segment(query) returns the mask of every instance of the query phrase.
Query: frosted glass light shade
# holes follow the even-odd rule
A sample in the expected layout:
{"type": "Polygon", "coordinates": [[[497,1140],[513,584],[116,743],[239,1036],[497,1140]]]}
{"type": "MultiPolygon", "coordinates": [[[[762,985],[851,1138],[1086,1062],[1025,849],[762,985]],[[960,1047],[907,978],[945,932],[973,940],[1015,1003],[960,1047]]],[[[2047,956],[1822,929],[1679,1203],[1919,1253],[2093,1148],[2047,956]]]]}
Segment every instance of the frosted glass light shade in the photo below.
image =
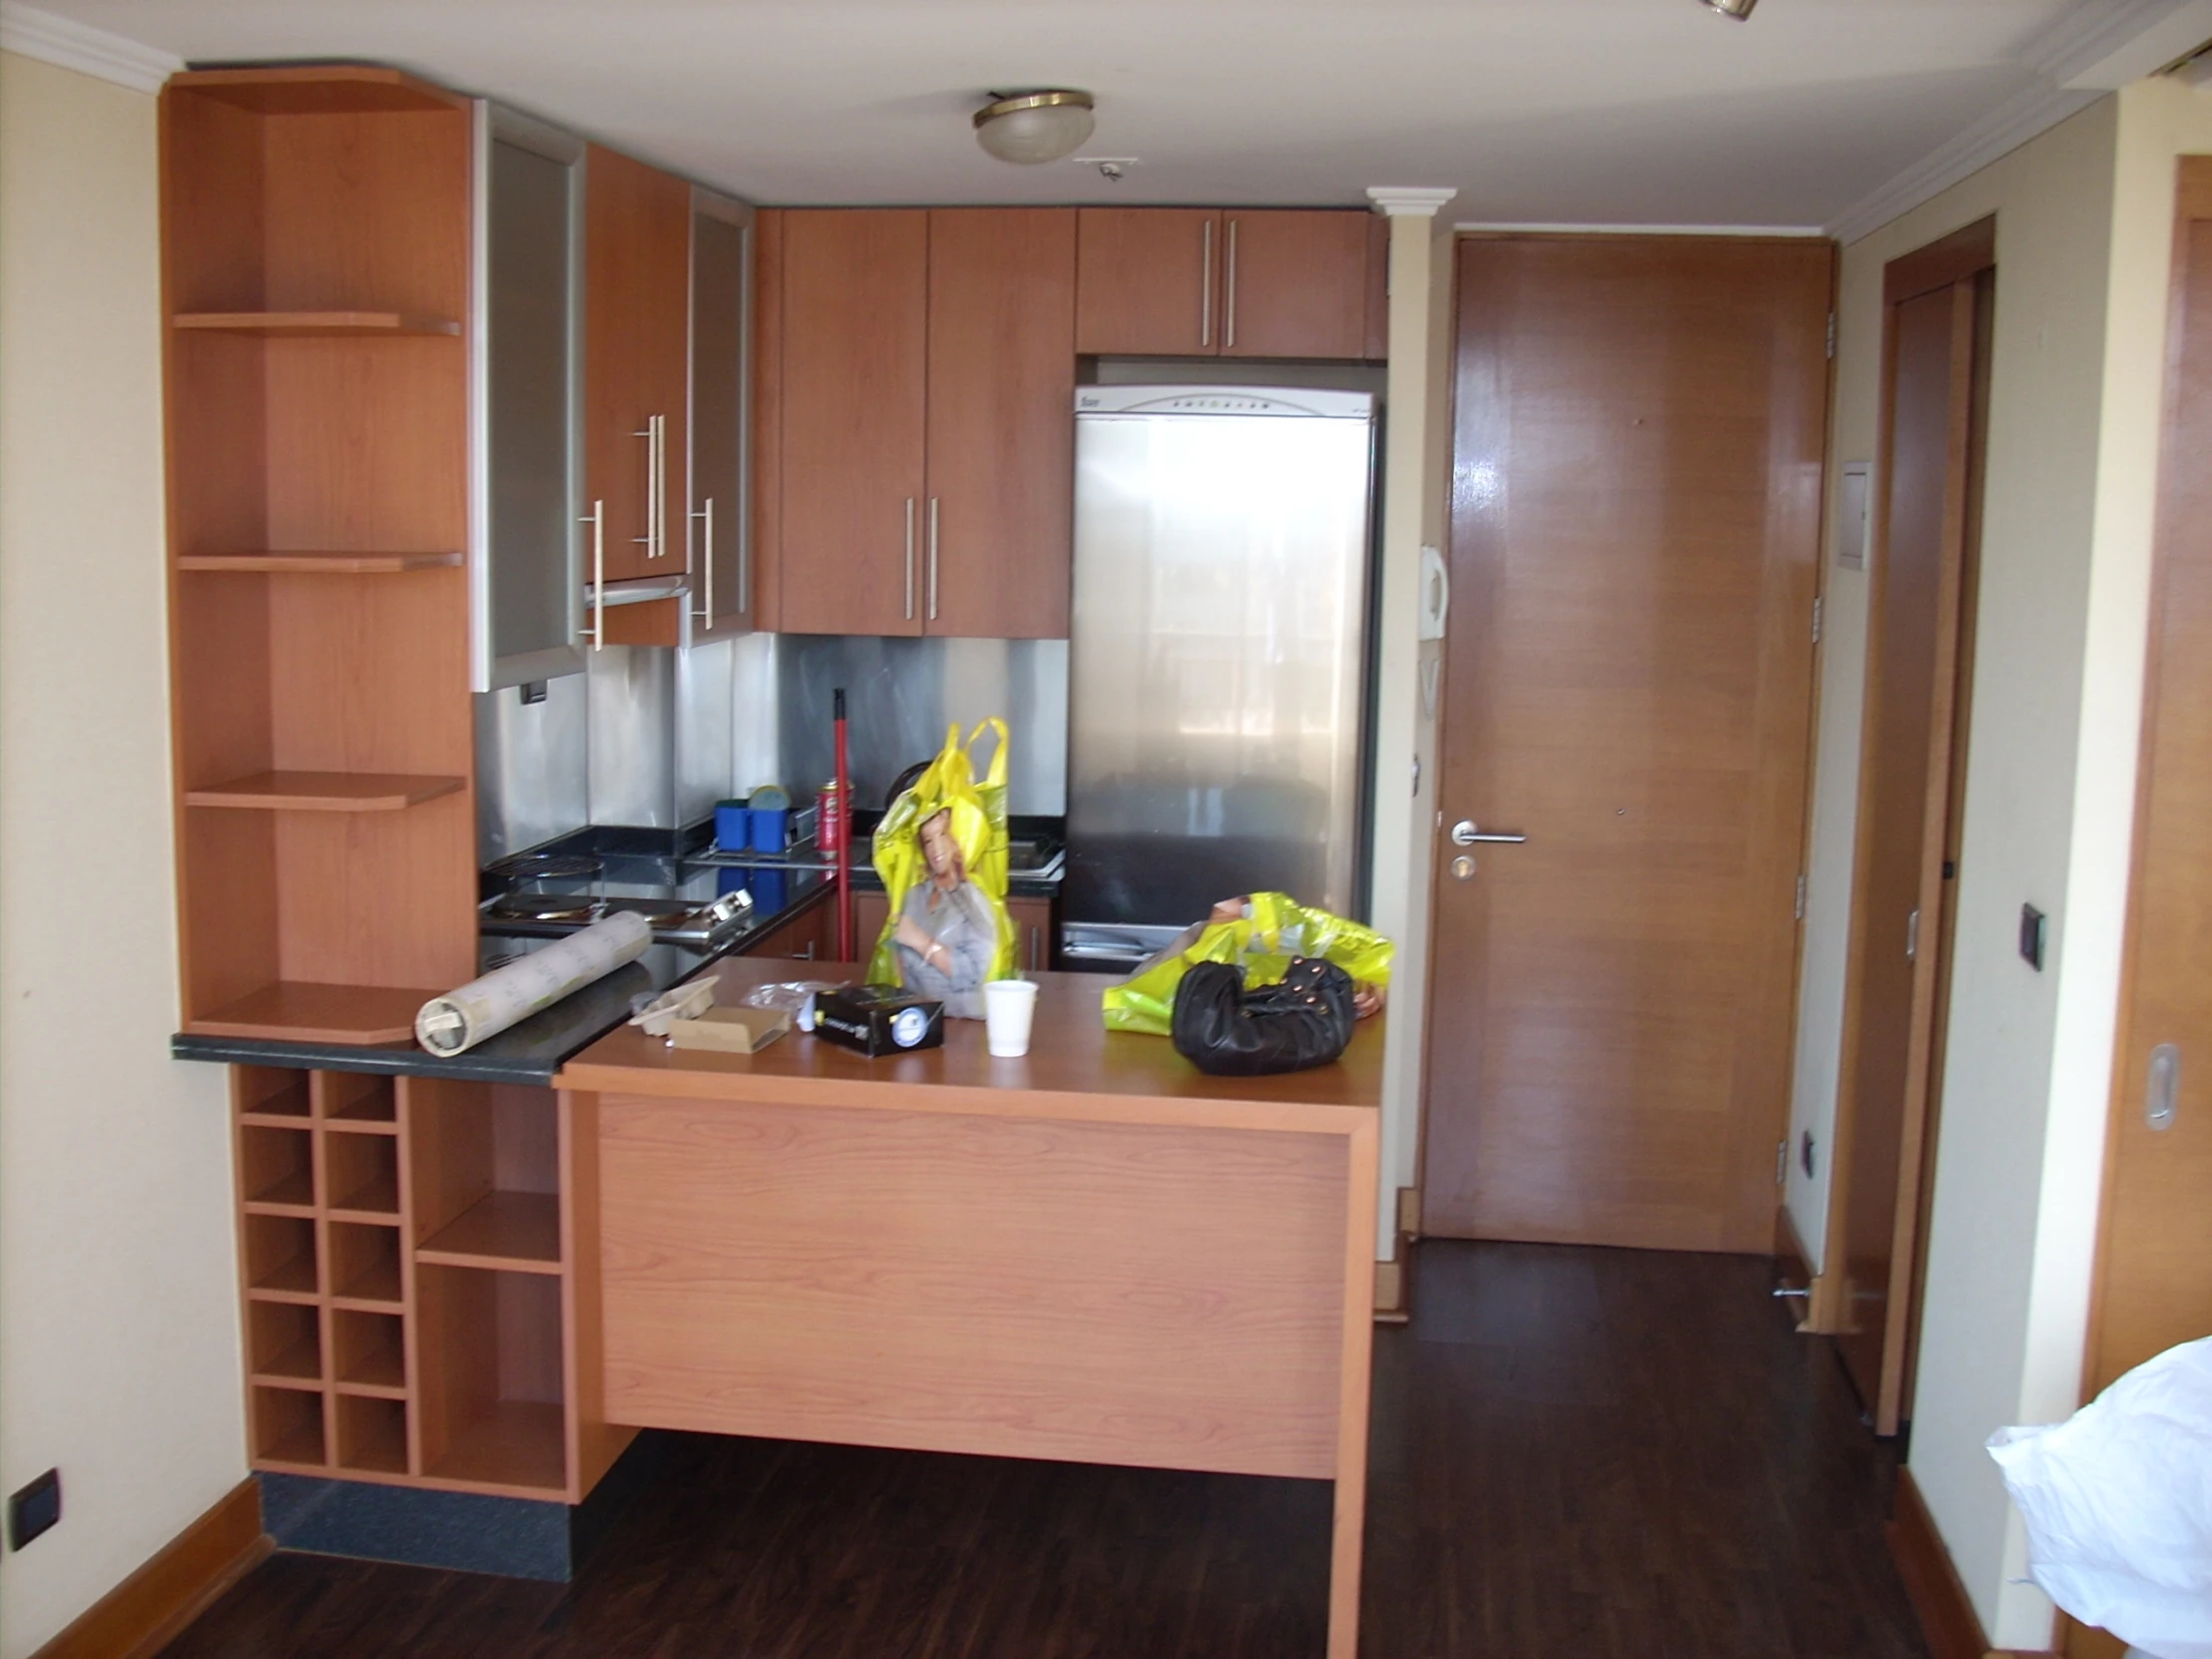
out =
{"type": "Polygon", "coordinates": [[[973,121],[978,142],[985,151],[1003,161],[1025,164],[1051,162],[1072,154],[1088,140],[1096,126],[1091,95],[1079,91],[1047,90],[999,99],[976,112],[973,121]]]}

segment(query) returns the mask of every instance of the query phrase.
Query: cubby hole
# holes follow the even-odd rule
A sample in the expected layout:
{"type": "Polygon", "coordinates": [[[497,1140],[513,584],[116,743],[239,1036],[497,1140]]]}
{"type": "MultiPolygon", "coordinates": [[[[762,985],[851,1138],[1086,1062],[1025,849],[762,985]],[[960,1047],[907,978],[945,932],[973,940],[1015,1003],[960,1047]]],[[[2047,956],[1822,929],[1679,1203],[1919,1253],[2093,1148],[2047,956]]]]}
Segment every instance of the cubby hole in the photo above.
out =
{"type": "Polygon", "coordinates": [[[415,1251],[417,1262],[557,1274],[561,1261],[557,1102],[552,1090],[409,1077],[407,1084],[415,1251]]]}
{"type": "Polygon", "coordinates": [[[330,1131],[324,1137],[325,1176],[331,1213],[396,1217],[399,1213],[397,1147],[390,1135],[348,1131],[330,1131]]]}
{"type": "Polygon", "coordinates": [[[337,1308],[332,1315],[333,1376],[341,1388],[403,1392],[405,1387],[403,1320],[398,1315],[337,1308]]]}
{"type": "Polygon", "coordinates": [[[257,1381],[318,1384],[323,1379],[318,1309],[311,1305],[252,1300],[248,1312],[250,1370],[257,1381]]]}
{"type": "Polygon", "coordinates": [[[564,1491],[566,1478],[560,1279],[540,1274],[434,1266],[417,1266],[416,1339],[420,1344],[422,1471],[426,1475],[531,1491],[564,1491]]]}
{"type": "Polygon", "coordinates": [[[388,1126],[396,1131],[397,1119],[395,1084],[392,1077],[371,1074],[340,1072],[318,1072],[315,1079],[322,1092],[322,1114],[326,1120],[352,1127],[388,1126]]]}
{"type": "Polygon", "coordinates": [[[239,1111],[244,1118],[303,1122],[311,1116],[308,1073],[282,1068],[238,1066],[234,1068],[234,1088],[239,1111]]]}
{"type": "Polygon", "coordinates": [[[329,1281],[332,1297],[349,1302],[379,1304],[396,1308],[402,1300],[402,1284],[398,1229],[395,1225],[377,1225],[332,1221],[328,1228],[331,1259],[329,1281]]]}
{"type": "Polygon", "coordinates": [[[319,1292],[314,1223],[304,1217],[249,1215],[244,1218],[244,1246],[248,1287],[255,1295],[311,1299],[319,1292]]]}
{"type": "Polygon", "coordinates": [[[252,1388],[252,1426],[256,1461],[318,1468],[326,1466],[324,1431],[324,1395],[317,1389],[257,1385],[252,1388]]]}
{"type": "Polygon", "coordinates": [[[311,1135],[309,1130],[272,1127],[258,1124],[242,1124],[240,1131],[240,1188],[247,1204],[311,1210],[314,1203],[311,1135]]]}
{"type": "Polygon", "coordinates": [[[405,1474],[408,1468],[406,1406],[400,1399],[342,1394],[335,1397],[337,1450],[336,1461],[338,1468],[388,1474],[405,1474]]]}

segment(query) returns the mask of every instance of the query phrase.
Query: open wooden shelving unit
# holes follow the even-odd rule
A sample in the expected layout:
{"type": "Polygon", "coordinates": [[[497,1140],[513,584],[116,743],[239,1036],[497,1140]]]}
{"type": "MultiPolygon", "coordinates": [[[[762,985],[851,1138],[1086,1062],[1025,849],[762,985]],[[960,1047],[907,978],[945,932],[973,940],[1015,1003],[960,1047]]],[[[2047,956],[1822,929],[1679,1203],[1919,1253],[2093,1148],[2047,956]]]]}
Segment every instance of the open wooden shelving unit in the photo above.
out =
{"type": "Polygon", "coordinates": [[[631,1436],[598,1420],[597,1323],[578,1312],[596,1306],[598,1262],[573,1254],[574,1209],[595,1191],[588,1144],[579,1167],[568,1105],[547,1090],[373,1074],[239,1066],[233,1068],[251,1456],[258,1469],[576,1503],[631,1436]]]}
{"type": "MultiPolygon", "coordinates": [[[[404,1039],[422,1001],[477,971],[472,717],[467,678],[468,392],[473,146],[469,101],[390,69],[344,65],[180,73],[164,89],[162,109],[173,674],[185,1031],[362,1045],[404,1039]]],[[[389,1412],[325,1426],[338,1444],[383,1436],[389,1412]]]]}

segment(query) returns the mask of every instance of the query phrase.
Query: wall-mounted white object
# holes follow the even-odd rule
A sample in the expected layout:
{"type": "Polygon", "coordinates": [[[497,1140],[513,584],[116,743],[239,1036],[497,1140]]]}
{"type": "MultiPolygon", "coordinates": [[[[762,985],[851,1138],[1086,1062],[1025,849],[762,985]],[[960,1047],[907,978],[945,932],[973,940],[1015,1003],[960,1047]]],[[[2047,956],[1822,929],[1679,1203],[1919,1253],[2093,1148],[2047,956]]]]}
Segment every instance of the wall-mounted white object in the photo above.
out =
{"type": "Polygon", "coordinates": [[[1841,568],[1862,569],[1867,567],[1872,533],[1871,513],[1873,464],[1869,461],[1846,461],[1840,470],[1835,543],[1836,562],[1841,568]]]}
{"type": "Polygon", "coordinates": [[[1439,548],[1425,544],[1421,547],[1419,567],[1419,617],[1417,638],[1423,641],[1440,640],[1445,637],[1449,605],[1450,585],[1447,565],[1439,548]]]}

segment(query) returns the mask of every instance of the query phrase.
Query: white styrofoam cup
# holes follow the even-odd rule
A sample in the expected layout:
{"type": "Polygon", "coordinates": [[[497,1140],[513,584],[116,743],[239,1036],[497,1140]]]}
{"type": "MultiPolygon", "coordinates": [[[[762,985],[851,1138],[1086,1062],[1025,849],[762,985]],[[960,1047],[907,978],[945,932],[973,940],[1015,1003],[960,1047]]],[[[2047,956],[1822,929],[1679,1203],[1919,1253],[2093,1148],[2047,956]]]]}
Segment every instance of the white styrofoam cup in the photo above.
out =
{"type": "Polygon", "coordinates": [[[984,986],[988,1053],[994,1057],[1020,1057],[1028,1052],[1038,987],[1037,982],[1015,979],[987,981],[984,986]]]}

